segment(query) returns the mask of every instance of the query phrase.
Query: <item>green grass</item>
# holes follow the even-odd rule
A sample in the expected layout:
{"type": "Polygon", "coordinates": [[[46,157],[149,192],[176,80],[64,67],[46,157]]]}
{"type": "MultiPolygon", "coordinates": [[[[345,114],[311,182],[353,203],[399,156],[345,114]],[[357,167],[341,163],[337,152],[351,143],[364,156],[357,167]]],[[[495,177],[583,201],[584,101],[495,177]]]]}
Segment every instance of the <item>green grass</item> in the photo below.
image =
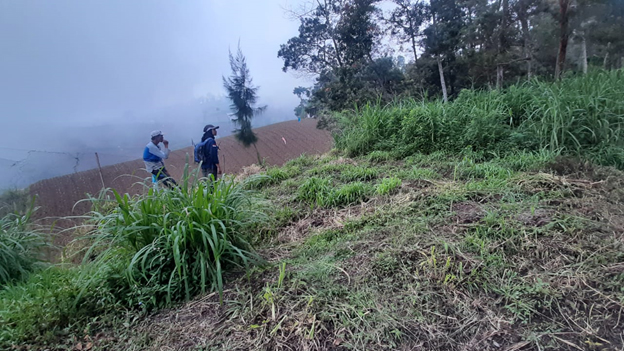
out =
{"type": "Polygon", "coordinates": [[[33,199],[31,199],[27,189],[22,190],[18,189],[4,191],[0,196],[0,218],[5,216],[10,213],[22,215],[25,215],[28,211],[33,199]]]}
{"type": "Polygon", "coordinates": [[[120,306],[110,303],[108,292],[101,294],[104,286],[94,286],[85,294],[81,292],[85,286],[79,269],[63,267],[51,267],[33,274],[26,280],[18,284],[13,284],[0,291],[0,347],[4,349],[10,349],[23,343],[40,344],[56,343],[70,330],[80,333],[86,328],[95,328],[107,323],[109,318],[115,319],[115,312],[121,312],[120,306]]]}
{"type": "Polygon", "coordinates": [[[303,156],[238,184],[222,180],[213,191],[200,184],[185,184],[182,192],[167,190],[136,197],[121,196],[92,214],[91,224],[97,224],[84,265],[75,270],[57,267],[35,274],[0,293],[0,326],[0,347],[27,344],[33,349],[60,347],[63,334],[71,347],[86,334],[100,336],[102,349],[119,350],[202,349],[413,349],[446,350],[474,349],[597,350],[622,349],[620,311],[624,295],[623,255],[621,221],[624,175],[616,169],[598,166],[587,158],[617,166],[621,151],[619,132],[621,72],[593,74],[556,83],[533,82],[502,91],[463,92],[453,103],[404,101],[386,106],[367,106],[340,116],[344,128],[330,157],[303,156]],[[144,314],[134,325],[122,316],[172,305],[156,314],[144,314]]]}
{"type": "Polygon", "coordinates": [[[146,195],[133,198],[113,191],[117,207],[112,213],[91,213],[97,227],[96,232],[87,238],[94,243],[85,257],[90,257],[91,252],[101,252],[96,259],[96,264],[106,267],[121,254],[127,257],[126,278],[122,283],[126,284],[130,292],[126,292],[131,304],[136,302],[135,294],[144,295],[143,305],[149,308],[166,306],[173,301],[189,299],[197,294],[216,290],[223,293],[223,272],[238,267],[246,267],[260,261],[249,243],[250,238],[245,230],[267,220],[260,203],[250,191],[244,190],[246,186],[227,179],[217,181],[214,187],[204,182],[183,185],[183,191],[166,189],[156,193],[152,188],[146,195]],[[137,291],[132,291],[134,286],[142,287],[137,291]]]}
{"type": "Polygon", "coordinates": [[[342,172],[341,171],[340,177],[341,181],[345,182],[364,181],[369,181],[377,178],[379,174],[378,169],[361,166],[355,167],[348,168],[342,172]]]}
{"type": "MultiPolygon", "coordinates": [[[[224,275],[223,299],[208,284],[202,296],[200,274],[186,279],[196,288],[187,294],[203,297],[185,304],[140,318],[130,334],[123,331],[127,310],[140,311],[167,305],[167,294],[173,290],[172,301],[186,300],[184,276],[178,273],[174,251],[165,244],[178,237],[164,229],[164,221],[180,228],[210,222],[202,209],[217,208],[204,197],[190,196],[195,202],[186,204],[185,194],[165,193],[163,199],[117,199],[113,211],[98,216],[100,227],[120,238],[102,237],[109,250],[93,249],[110,259],[98,259],[76,271],[47,271],[33,274],[26,283],[11,286],[5,295],[0,294],[0,321],[11,321],[4,334],[10,344],[56,342],[65,332],[72,336],[103,333],[119,339],[99,345],[108,349],[263,349],[286,343],[292,348],[303,348],[311,343],[347,349],[411,349],[421,345],[433,350],[468,349],[477,334],[488,344],[498,343],[503,350],[519,344],[528,349],[561,349],[593,343],[616,349],[622,346],[617,337],[617,312],[624,280],[618,270],[623,258],[620,235],[609,228],[620,208],[621,171],[583,166],[569,181],[549,173],[560,161],[548,151],[500,157],[465,149],[456,156],[441,152],[412,156],[403,162],[370,162],[367,156],[331,163],[320,159],[276,169],[273,174],[285,174],[292,167],[299,169],[277,183],[266,183],[260,188],[268,204],[269,218],[237,227],[246,239],[250,237],[270,263],[255,266],[244,275],[224,275]],[[514,327],[506,330],[507,339],[479,332],[492,327],[491,315],[514,327]],[[163,237],[162,245],[132,245],[127,238],[148,236],[163,237]],[[51,296],[57,296],[60,307],[77,300],[88,309],[77,310],[72,306],[57,310],[51,296]],[[141,256],[139,248],[153,248],[160,253],[141,256]],[[598,186],[582,181],[584,168],[598,186]],[[50,333],[43,330],[43,324],[52,326],[50,333]],[[159,208],[158,215],[146,209],[159,208]],[[16,311],[27,311],[22,319],[16,311]],[[202,323],[195,323],[201,312],[202,323]]],[[[206,248],[187,239],[184,249],[190,254],[206,248]]],[[[193,261],[183,261],[193,273],[193,261]]],[[[244,183],[236,191],[248,192],[244,183]]]]}
{"type": "Polygon", "coordinates": [[[401,185],[402,183],[400,179],[398,178],[393,177],[389,178],[385,178],[378,184],[376,186],[375,192],[379,195],[388,195],[396,192],[401,185]]]}
{"type": "Polygon", "coordinates": [[[30,218],[34,209],[31,206],[24,215],[14,214],[8,214],[0,219],[0,288],[9,283],[25,279],[30,273],[38,267],[42,254],[41,250],[46,244],[44,235],[33,228],[30,222],[30,218]]]}
{"type": "MultiPolygon", "coordinates": [[[[553,83],[534,81],[510,87],[503,91],[478,91],[464,90],[452,103],[446,104],[440,101],[427,102],[403,101],[384,106],[370,105],[339,115],[338,119],[343,131],[336,136],[336,146],[350,156],[367,155],[375,162],[387,161],[392,157],[403,158],[416,153],[428,154],[437,152],[460,153],[467,148],[481,153],[485,158],[504,157],[525,150],[580,156],[601,164],[624,168],[624,103],[620,97],[624,94],[624,72],[620,71],[599,71],[553,83]]],[[[539,163],[538,159],[516,161],[516,167],[522,167],[522,162],[539,163]]],[[[414,159],[410,162],[415,164],[420,161],[414,159]]]]}

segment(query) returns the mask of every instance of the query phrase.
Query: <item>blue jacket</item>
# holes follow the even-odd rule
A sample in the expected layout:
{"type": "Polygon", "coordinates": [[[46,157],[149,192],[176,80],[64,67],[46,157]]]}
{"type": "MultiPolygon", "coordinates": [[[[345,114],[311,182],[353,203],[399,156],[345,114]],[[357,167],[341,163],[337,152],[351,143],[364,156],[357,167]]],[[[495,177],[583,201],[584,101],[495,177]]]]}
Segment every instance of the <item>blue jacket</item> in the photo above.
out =
{"type": "Polygon", "coordinates": [[[149,162],[161,162],[162,160],[162,158],[155,155],[151,153],[149,148],[150,147],[146,146],[143,153],[143,160],[149,162]]]}

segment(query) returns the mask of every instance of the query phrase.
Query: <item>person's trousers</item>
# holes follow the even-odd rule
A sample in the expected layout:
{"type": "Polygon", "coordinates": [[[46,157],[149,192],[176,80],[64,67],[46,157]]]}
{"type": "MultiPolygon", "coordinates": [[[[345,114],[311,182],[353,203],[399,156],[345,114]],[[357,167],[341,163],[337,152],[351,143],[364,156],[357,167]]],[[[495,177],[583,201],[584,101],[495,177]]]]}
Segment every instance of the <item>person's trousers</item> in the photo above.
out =
{"type": "Polygon", "coordinates": [[[162,181],[167,187],[171,188],[177,186],[177,185],[176,181],[172,178],[164,166],[162,168],[154,170],[152,170],[152,174],[156,176],[158,181],[162,181]]]}
{"type": "Polygon", "coordinates": [[[215,166],[211,166],[213,167],[203,168],[202,166],[202,173],[204,178],[209,178],[209,180],[217,180],[217,167],[215,166]],[[211,178],[211,174],[212,176],[214,178],[211,178]]]}

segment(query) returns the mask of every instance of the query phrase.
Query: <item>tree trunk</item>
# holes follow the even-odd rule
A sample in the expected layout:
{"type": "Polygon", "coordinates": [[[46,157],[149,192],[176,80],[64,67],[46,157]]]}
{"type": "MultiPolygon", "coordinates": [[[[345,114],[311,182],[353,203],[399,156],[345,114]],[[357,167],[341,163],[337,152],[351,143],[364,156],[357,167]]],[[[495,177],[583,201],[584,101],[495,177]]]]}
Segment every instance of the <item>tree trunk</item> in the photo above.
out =
{"type": "Polygon", "coordinates": [[[263,163],[258,150],[256,144],[257,143],[253,143],[253,145],[255,149],[257,156],[258,164],[259,166],[263,166],[263,163]]]}
{"type": "Polygon", "coordinates": [[[560,41],[555,70],[555,79],[559,80],[564,69],[565,62],[567,50],[568,41],[569,37],[568,29],[569,17],[569,11],[570,0],[559,0],[560,12],[560,41]]]}
{"type": "Polygon", "coordinates": [[[337,43],[334,32],[334,29],[331,22],[329,5],[326,0],[325,0],[323,4],[318,0],[317,1],[319,7],[323,8],[324,13],[325,17],[326,23],[329,29],[329,33],[332,41],[339,67],[342,68],[343,66],[341,52],[337,43]]]}
{"type": "Polygon", "coordinates": [[[412,18],[409,14],[409,8],[406,8],[406,9],[408,13],[409,22],[410,30],[412,34],[411,37],[411,41],[414,57],[414,62],[416,65],[417,61],[417,56],[416,43],[416,39],[414,35],[415,32],[413,23],[412,18]]]}
{"type": "Polygon", "coordinates": [[[497,78],[496,85],[497,89],[501,90],[503,86],[504,74],[504,68],[501,62],[507,50],[507,40],[506,36],[507,30],[507,19],[509,3],[509,0],[502,0],[502,4],[501,27],[499,37],[498,53],[497,78]]]}
{"type": "Polygon", "coordinates": [[[588,63],[587,54],[586,37],[584,33],[582,35],[581,42],[581,46],[582,54],[581,52],[582,65],[582,69],[584,74],[588,74],[588,63]]]}
{"type": "Polygon", "coordinates": [[[417,55],[416,42],[414,37],[411,38],[412,43],[412,47],[414,56],[414,62],[416,65],[417,61],[417,55]]]}
{"type": "Polygon", "coordinates": [[[526,17],[526,13],[523,13],[520,21],[522,29],[523,39],[523,43],[524,55],[527,60],[527,79],[530,80],[532,76],[532,52],[530,35],[528,21],[526,17]]]}
{"type": "Polygon", "coordinates": [[[603,65],[604,69],[607,69],[607,67],[609,56],[609,52],[611,44],[611,42],[608,42],[608,43],[605,56],[604,58],[603,65]]]}
{"type": "Polygon", "coordinates": [[[448,97],[446,84],[444,74],[442,63],[439,54],[437,57],[437,61],[439,72],[442,90],[443,94],[443,98],[444,102],[448,102],[448,97]]]}

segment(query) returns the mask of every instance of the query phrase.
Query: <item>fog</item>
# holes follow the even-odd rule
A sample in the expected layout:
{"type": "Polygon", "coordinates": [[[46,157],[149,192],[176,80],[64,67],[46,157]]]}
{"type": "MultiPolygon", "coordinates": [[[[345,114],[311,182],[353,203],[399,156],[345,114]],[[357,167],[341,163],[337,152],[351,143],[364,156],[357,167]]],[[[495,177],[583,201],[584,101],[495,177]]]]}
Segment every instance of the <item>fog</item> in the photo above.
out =
{"type": "Polygon", "coordinates": [[[254,120],[255,127],[292,119],[298,100],[291,92],[295,86],[310,83],[281,72],[282,62],[277,56],[278,46],[297,33],[298,24],[285,15],[283,8],[297,6],[296,2],[284,0],[131,0],[0,0],[0,114],[2,130],[0,141],[0,189],[23,187],[37,180],[95,167],[95,151],[104,165],[139,158],[152,130],[161,129],[166,135],[172,149],[187,147],[201,136],[201,129],[206,123],[221,124],[220,135],[227,135],[233,128],[227,116],[229,103],[224,98],[221,76],[229,74],[228,49],[236,50],[239,40],[255,83],[259,87],[260,103],[269,105],[267,112],[254,120]]]}

